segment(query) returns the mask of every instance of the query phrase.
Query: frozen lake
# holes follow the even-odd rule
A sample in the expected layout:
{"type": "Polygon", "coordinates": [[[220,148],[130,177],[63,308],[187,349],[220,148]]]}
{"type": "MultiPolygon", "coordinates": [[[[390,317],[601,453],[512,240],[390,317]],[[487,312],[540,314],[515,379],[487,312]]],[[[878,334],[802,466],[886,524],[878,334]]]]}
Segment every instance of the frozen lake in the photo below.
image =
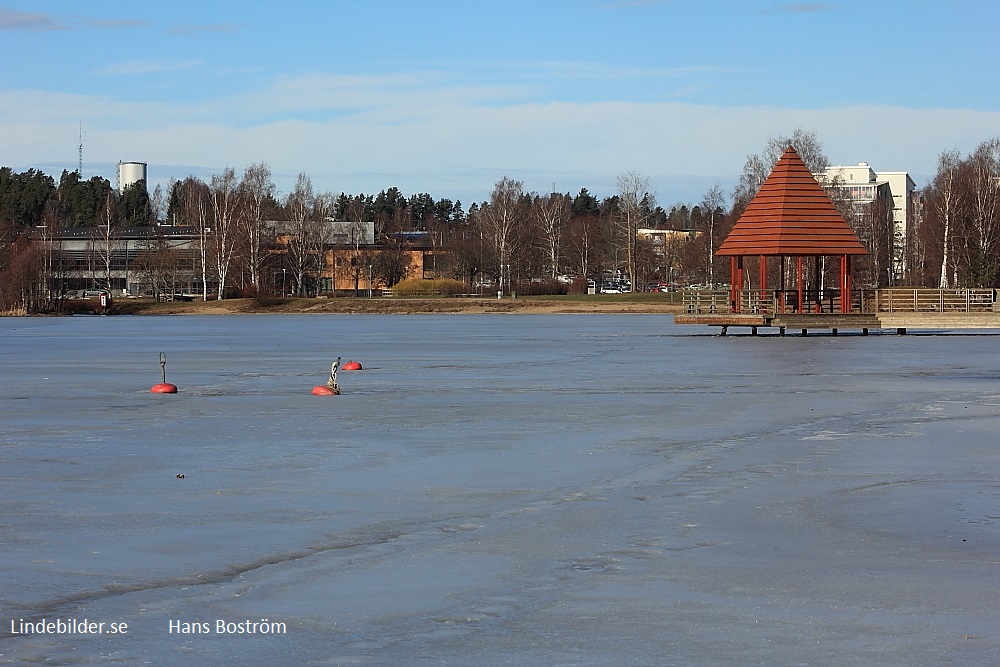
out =
{"type": "Polygon", "coordinates": [[[265,316],[0,318],[0,665],[729,665],[1000,665],[1000,338],[994,335],[902,336],[718,337],[713,329],[673,326],[670,316],[640,315],[265,316]],[[340,373],[341,397],[312,397],[336,357],[362,362],[364,371],[340,373]],[[21,633],[24,622],[103,622],[102,633],[21,633]],[[159,352],[178,395],[148,393],[160,381],[159,352]],[[219,623],[258,623],[253,634],[218,633],[219,623]]]}

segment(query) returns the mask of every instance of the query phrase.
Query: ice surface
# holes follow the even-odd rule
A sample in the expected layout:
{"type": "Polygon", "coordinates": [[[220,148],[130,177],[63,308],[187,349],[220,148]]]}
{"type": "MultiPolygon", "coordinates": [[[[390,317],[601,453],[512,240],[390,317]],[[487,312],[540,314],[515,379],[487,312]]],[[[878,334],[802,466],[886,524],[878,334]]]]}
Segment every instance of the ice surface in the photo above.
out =
{"type": "Polygon", "coordinates": [[[0,664],[299,665],[983,665],[1000,663],[1000,361],[994,335],[718,337],[699,327],[674,327],[669,316],[621,315],[292,316],[0,318],[0,664]],[[19,621],[82,619],[129,624],[126,635],[16,635],[19,621]],[[365,371],[339,373],[342,396],[313,397],[335,357],[362,362],[365,371]],[[217,635],[215,620],[283,622],[285,634],[217,635]],[[160,381],[159,352],[178,395],[148,393],[160,381]],[[209,624],[207,635],[170,632],[172,624],[209,624]]]}

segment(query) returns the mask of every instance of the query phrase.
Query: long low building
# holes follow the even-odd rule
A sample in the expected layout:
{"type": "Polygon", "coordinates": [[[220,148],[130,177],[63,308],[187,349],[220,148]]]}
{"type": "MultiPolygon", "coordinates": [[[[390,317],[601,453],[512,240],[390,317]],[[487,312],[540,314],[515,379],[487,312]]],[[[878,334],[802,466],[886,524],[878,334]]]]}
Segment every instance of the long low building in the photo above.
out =
{"type": "MultiPolygon", "coordinates": [[[[211,228],[202,233],[193,226],[156,225],[119,229],[105,226],[67,229],[52,233],[40,227],[38,237],[48,248],[51,281],[50,289],[60,294],[89,290],[103,290],[115,295],[192,294],[217,293],[219,280],[215,262],[217,238],[211,228]]],[[[378,288],[384,283],[375,269],[379,253],[402,251],[406,278],[433,278],[442,249],[429,246],[426,235],[410,234],[389,248],[375,243],[375,224],[370,222],[355,223],[329,220],[319,231],[318,241],[309,246],[308,270],[303,271],[304,292],[311,295],[378,288]]],[[[288,222],[266,221],[263,225],[262,253],[259,268],[261,287],[274,294],[296,288],[291,249],[296,236],[293,226],[288,222]]],[[[224,288],[237,293],[249,288],[247,272],[236,245],[224,288]]]]}
{"type": "Polygon", "coordinates": [[[64,230],[43,238],[51,247],[51,272],[54,289],[61,293],[91,289],[103,289],[113,293],[137,295],[153,291],[158,277],[169,282],[175,291],[194,292],[201,290],[199,238],[192,227],[166,226],[140,227],[108,230],[107,226],[64,230]]]}

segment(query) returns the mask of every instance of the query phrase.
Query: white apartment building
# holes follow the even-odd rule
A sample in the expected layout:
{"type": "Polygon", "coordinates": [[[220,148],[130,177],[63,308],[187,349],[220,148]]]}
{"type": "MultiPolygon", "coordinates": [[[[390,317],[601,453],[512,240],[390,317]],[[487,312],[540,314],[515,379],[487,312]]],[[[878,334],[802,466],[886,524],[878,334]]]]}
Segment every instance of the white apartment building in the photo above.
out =
{"type": "Polygon", "coordinates": [[[856,207],[861,207],[882,198],[891,199],[893,223],[892,256],[892,276],[889,283],[895,284],[906,275],[906,251],[911,233],[915,226],[918,209],[915,183],[906,171],[875,172],[867,162],[861,162],[854,166],[828,166],[824,173],[816,175],[818,181],[825,187],[836,185],[840,191],[849,196],[856,207]]]}

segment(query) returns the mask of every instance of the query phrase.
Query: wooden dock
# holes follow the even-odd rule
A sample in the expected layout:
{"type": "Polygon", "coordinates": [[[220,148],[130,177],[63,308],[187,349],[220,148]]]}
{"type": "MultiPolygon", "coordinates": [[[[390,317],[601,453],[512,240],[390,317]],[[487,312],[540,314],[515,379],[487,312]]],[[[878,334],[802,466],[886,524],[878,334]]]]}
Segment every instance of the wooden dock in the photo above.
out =
{"type": "Polygon", "coordinates": [[[872,314],[862,314],[817,313],[813,314],[746,315],[736,314],[679,314],[674,316],[674,324],[698,324],[721,327],[721,335],[725,336],[731,327],[749,327],[753,335],[757,335],[760,328],[776,328],[780,336],[786,335],[786,330],[799,330],[803,336],[808,335],[809,330],[825,330],[836,336],[842,330],[855,330],[867,335],[871,329],[880,329],[884,328],[880,320],[872,314]]]}
{"type": "Polygon", "coordinates": [[[760,328],[775,328],[782,337],[789,331],[799,331],[804,337],[812,330],[820,330],[836,335],[841,331],[855,331],[866,335],[873,330],[894,330],[898,334],[905,334],[909,330],[937,330],[1000,329],[1000,312],[996,308],[992,290],[972,290],[893,289],[889,290],[863,290],[854,294],[854,303],[868,312],[839,313],[832,302],[827,312],[778,312],[785,301],[744,298],[742,305],[757,312],[730,312],[728,291],[705,291],[685,298],[685,312],[675,315],[675,324],[719,326],[723,336],[733,327],[749,328],[754,336],[760,328]]]}

